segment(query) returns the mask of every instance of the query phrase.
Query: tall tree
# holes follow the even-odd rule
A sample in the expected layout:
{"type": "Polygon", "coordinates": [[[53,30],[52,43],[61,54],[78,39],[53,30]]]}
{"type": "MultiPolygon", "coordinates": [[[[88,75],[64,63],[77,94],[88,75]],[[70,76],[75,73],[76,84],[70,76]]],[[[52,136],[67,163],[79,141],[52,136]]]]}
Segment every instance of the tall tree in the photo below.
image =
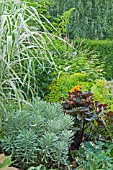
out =
{"type": "Polygon", "coordinates": [[[54,4],[50,6],[50,10],[49,11],[52,16],[57,17],[59,16],[67,10],[68,10],[71,8],[75,8],[70,18],[70,20],[67,26],[67,33],[72,37],[77,37],[95,39],[95,38],[100,39],[109,38],[113,38],[113,0],[49,0],[54,4]]]}

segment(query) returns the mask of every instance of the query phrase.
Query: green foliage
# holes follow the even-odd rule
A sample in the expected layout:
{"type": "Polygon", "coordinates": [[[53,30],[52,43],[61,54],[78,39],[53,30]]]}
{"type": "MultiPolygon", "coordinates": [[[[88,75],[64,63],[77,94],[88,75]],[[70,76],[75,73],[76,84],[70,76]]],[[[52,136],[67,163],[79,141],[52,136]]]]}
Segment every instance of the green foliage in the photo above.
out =
{"type": "Polygon", "coordinates": [[[103,63],[100,64],[98,58],[98,53],[94,50],[93,49],[91,50],[86,46],[82,46],[82,41],[80,44],[76,44],[76,42],[74,41],[71,42],[76,49],[75,51],[71,49],[67,46],[68,47],[64,49],[62,45],[58,44],[55,45],[61,45],[58,47],[63,49],[62,50],[66,51],[65,53],[63,52],[60,56],[56,58],[56,63],[58,63],[59,69],[60,71],[67,72],[69,74],[71,74],[77,72],[87,73],[90,79],[96,79],[101,76],[102,76],[103,63]],[[68,49],[68,53],[67,51],[68,49]]]}
{"type": "Polygon", "coordinates": [[[44,165],[40,165],[37,167],[31,167],[27,170],[46,170],[46,167],[44,165]]]}
{"type": "Polygon", "coordinates": [[[46,96],[46,100],[50,102],[60,101],[61,96],[62,97],[66,98],[68,94],[67,95],[68,90],[69,92],[71,88],[77,84],[79,84],[83,86],[83,90],[89,90],[90,88],[90,84],[91,86],[92,82],[88,82],[88,76],[85,74],[79,73],[75,73],[71,75],[69,75],[65,73],[58,78],[54,80],[53,81],[51,85],[49,87],[50,93],[46,96]]]}
{"type": "MultiPolygon", "coordinates": [[[[59,74],[58,74],[55,75],[54,73],[54,79],[56,76],[56,78],[59,82],[60,80],[61,79],[57,78],[57,76],[58,75],[58,77],[61,75],[62,77],[62,71],[64,74],[64,72],[68,74],[78,73],[82,73],[87,74],[88,79],[84,81],[94,81],[94,80],[103,76],[103,66],[104,66],[103,62],[99,63],[98,57],[98,53],[96,51],[92,50],[91,50],[86,46],[82,46],[82,42],[79,44],[75,44],[75,42],[73,41],[71,42],[74,47],[75,45],[76,50],[72,49],[68,44],[64,46],[61,42],[62,41],[55,41],[54,43],[57,48],[59,49],[60,53],[60,55],[54,53],[54,59],[56,64],[59,71],[59,74]]],[[[47,92],[51,91],[52,90],[51,85],[50,85],[47,92]]],[[[44,79],[45,77],[45,81],[46,80],[48,76],[47,77],[45,73],[44,79]]],[[[52,85],[53,83],[56,84],[53,82],[57,80],[55,80],[53,80],[52,85]]],[[[51,75],[51,73],[49,71],[49,75],[51,75]]],[[[51,80],[53,79],[52,76],[51,76],[51,80]]],[[[68,89],[65,89],[65,93],[66,91],[68,89]]],[[[66,81],[67,79],[65,75],[66,81]]],[[[60,89],[63,87],[59,87],[60,89]]],[[[70,40],[68,39],[67,39],[68,41],[70,40]]],[[[51,83],[50,80],[49,82],[51,83]]],[[[45,85],[47,85],[46,83],[45,85]]]]}
{"type": "Polygon", "coordinates": [[[72,8],[62,14],[59,20],[59,24],[58,27],[59,33],[64,34],[62,35],[66,35],[66,27],[69,21],[69,19],[71,15],[75,8],[72,8]]]}
{"type": "Polygon", "coordinates": [[[73,134],[71,130],[69,129],[71,128],[73,124],[73,119],[69,117],[71,116],[65,115],[64,115],[60,104],[57,103],[52,105],[46,102],[42,101],[38,98],[36,98],[33,103],[32,102],[33,108],[29,106],[24,106],[24,109],[21,111],[17,111],[7,112],[2,119],[2,126],[4,130],[2,132],[3,136],[2,143],[2,148],[6,153],[10,153],[15,160],[14,164],[15,164],[22,168],[23,169],[27,168],[33,165],[38,165],[43,164],[47,166],[47,167],[54,166],[52,167],[62,164],[67,164],[68,154],[68,146],[71,140],[73,134]]]}
{"type": "Polygon", "coordinates": [[[60,77],[55,79],[49,87],[50,93],[46,96],[46,100],[50,102],[61,101],[60,98],[64,97],[65,98],[68,96],[67,92],[69,92],[71,88],[78,84],[82,86],[82,90],[85,91],[92,91],[94,94],[94,100],[96,100],[104,104],[104,103],[108,103],[109,104],[108,109],[113,111],[113,88],[112,81],[110,82],[104,79],[97,79],[93,81],[91,81],[90,77],[89,79],[89,75],[81,73],[75,73],[71,75],[65,73],[60,76],[60,77]]]}
{"type": "MultiPolygon", "coordinates": [[[[64,72],[68,74],[78,73],[79,72],[87,74],[88,78],[89,76],[89,81],[92,81],[98,78],[103,77],[103,70],[104,64],[103,60],[100,64],[98,57],[99,58],[98,54],[94,49],[90,50],[90,48],[86,46],[82,46],[82,42],[78,44],[73,41],[72,40],[71,43],[74,47],[75,45],[76,50],[71,47],[70,44],[64,44],[64,42],[57,39],[53,41],[56,48],[59,49],[59,54],[55,52],[53,54],[54,60],[57,66],[58,72],[56,73],[53,67],[50,71],[48,67],[44,72],[42,67],[38,67],[36,70],[37,78],[38,83],[40,88],[39,87],[40,96],[45,97],[49,92],[48,85],[51,84],[52,80],[56,77],[57,79],[57,76],[62,75],[62,72],[64,72]]],[[[66,38],[65,36],[66,41],[69,42],[71,42],[70,41],[67,36],[66,38]]],[[[52,52],[53,50],[53,49],[49,44],[49,50],[50,48],[52,52]]]]}
{"type": "Polygon", "coordinates": [[[82,143],[80,148],[78,152],[77,150],[72,152],[72,154],[73,158],[77,161],[78,165],[79,166],[75,169],[79,170],[83,168],[85,170],[97,170],[95,169],[108,170],[108,169],[112,170],[113,158],[113,152],[112,147],[113,149],[113,144],[111,143],[108,144],[110,145],[106,147],[106,144],[108,143],[104,143],[99,141],[94,143],[90,141],[88,142],[82,143]]]}
{"type": "Polygon", "coordinates": [[[93,128],[95,131],[95,122],[97,125],[96,130],[98,127],[98,133],[99,131],[99,127],[104,127],[106,131],[107,129],[108,135],[112,140],[112,136],[110,131],[108,130],[107,125],[111,123],[111,127],[112,126],[113,118],[113,111],[107,111],[107,108],[108,104],[102,104],[97,101],[93,101],[93,93],[89,92],[82,92],[81,87],[82,86],[78,85],[76,86],[68,92],[68,96],[67,100],[64,100],[63,104],[62,102],[63,109],[66,115],[67,114],[72,115],[74,118],[74,128],[73,128],[75,132],[74,142],[72,144],[72,149],[78,148],[80,145],[86,132],[88,136],[88,139],[90,139],[90,135],[92,135],[93,128]],[[109,117],[112,115],[112,118],[109,117]]]}
{"type": "MultiPolygon", "coordinates": [[[[11,157],[9,156],[5,158],[3,162],[4,163],[0,163],[0,169],[5,168],[3,167],[10,166],[12,164],[11,159],[11,157]]],[[[0,157],[1,159],[1,154],[0,157]]]]}
{"type": "MultiPolygon", "coordinates": [[[[34,62],[42,64],[43,59],[42,55],[39,51],[46,48],[45,47],[46,40],[44,37],[40,32],[40,28],[43,28],[43,33],[46,29],[40,19],[38,12],[33,6],[29,6],[28,7],[26,3],[21,3],[20,1],[16,2],[12,1],[8,2],[7,1],[1,2],[2,8],[1,15],[1,19],[0,50],[0,91],[1,97],[0,101],[14,98],[15,97],[19,104],[22,99],[23,101],[24,95],[27,96],[30,92],[33,96],[33,87],[35,91],[36,89],[36,82],[35,73],[34,62]],[[33,22],[35,21],[39,26],[36,33],[36,27],[33,27],[29,26],[29,22],[33,22]],[[31,17],[28,16],[30,15],[31,17]]],[[[43,56],[47,57],[47,53],[45,50],[45,56],[43,53],[43,56]]]]}
{"type": "Polygon", "coordinates": [[[112,82],[111,83],[106,81],[105,79],[98,79],[92,82],[88,81],[88,77],[86,74],[76,73],[75,74],[69,75],[65,74],[61,76],[57,79],[53,81],[53,82],[50,86],[50,92],[46,97],[47,101],[52,102],[57,101],[62,102],[61,99],[66,99],[68,95],[68,93],[74,86],[78,84],[82,86],[82,90],[85,91],[92,91],[94,94],[94,100],[97,101],[98,101],[103,104],[107,103],[108,104],[107,111],[112,111],[109,115],[110,119],[106,122],[106,126],[102,127],[104,128],[97,129],[98,127],[96,121],[95,123],[92,135],[93,135],[94,139],[95,137],[100,138],[100,133],[102,137],[103,138],[107,138],[109,133],[111,137],[113,134],[112,124],[113,120],[113,99],[113,92],[112,94],[113,89],[112,82]]]}
{"type": "MultiPolygon", "coordinates": [[[[47,170],[45,166],[44,165],[40,165],[36,167],[31,167],[27,170],[47,170]]],[[[56,169],[51,169],[53,168],[49,169],[50,170],[58,170],[56,169]]]]}
{"type": "MultiPolygon", "coordinates": [[[[21,102],[25,102],[24,98],[25,99],[34,97],[37,92],[38,94],[41,84],[38,83],[45,79],[40,80],[40,75],[42,72],[42,78],[46,71],[46,76],[50,72],[52,73],[53,69],[58,72],[57,66],[54,60],[53,53],[59,54],[58,50],[54,45],[53,41],[57,39],[58,37],[50,32],[49,31],[51,27],[55,31],[55,29],[43,13],[47,12],[46,4],[47,3],[41,2],[27,2],[19,0],[15,2],[14,0],[9,1],[5,0],[5,1],[0,2],[1,8],[0,19],[1,17],[0,24],[0,31],[1,29],[0,36],[0,104],[2,105],[8,101],[13,100],[18,103],[18,104],[21,109],[21,102]],[[46,12],[44,11],[45,7],[46,8],[46,12]],[[48,27],[49,24],[49,29],[48,27]]],[[[63,41],[60,36],[59,41],[66,43],[66,40],[63,41]]],[[[47,82],[49,78],[45,81],[47,82]]],[[[51,74],[49,77],[51,78],[51,74]]],[[[44,87],[45,83],[43,86],[44,87]]]]}
{"type": "Polygon", "coordinates": [[[96,81],[91,88],[92,92],[93,90],[94,95],[94,99],[97,100],[102,103],[109,103],[109,109],[113,110],[112,109],[113,97],[112,91],[112,87],[108,81],[104,79],[97,79],[96,81]]]}
{"type": "Polygon", "coordinates": [[[75,47],[77,44],[81,44],[81,48],[87,47],[88,48],[92,51],[93,50],[98,52],[97,58],[100,64],[104,63],[103,68],[103,74],[107,80],[109,80],[113,79],[113,66],[112,68],[113,62],[113,58],[112,60],[113,52],[113,41],[111,40],[88,40],[90,39],[80,40],[78,39],[75,43],[75,47]],[[82,40],[82,44],[81,42],[82,40]]]}
{"type": "Polygon", "coordinates": [[[96,81],[91,88],[91,92],[92,90],[94,94],[94,100],[97,101],[98,101],[103,104],[106,103],[108,104],[107,110],[109,111],[109,117],[112,118],[112,121],[110,121],[110,124],[108,120],[107,125],[105,128],[106,129],[101,128],[98,130],[95,128],[93,136],[98,136],[99,139],[99,136],[104,136],[102,137],[107,139],[108,132],[110,132],[111,136],[113,136],[113,127],[112,129],[113,116],[112,111],[113,113],[113,89],[112,82],[109,82],[104,79],[103,80],[99,79],[101,80],[96,80],[96,81]],[[107,127],[107,132],[106,130],[107,127]]]}
{"type": "Polygon", "coordinates": [[[50,6],[49,13],[54,17],[52,18],[57,17],[61,15],[65,12],[71,8],[75,8],[75,9],[71,15],[70,18],[67,29],[67,34],[69,34],[71,38],[77,38],[75,37],[85,38],[96,39],[94,38],[100,39],[109,38],[113,38],[113,1],[111,0],[95,0],[97,1],[91,0],[85,0],[87,1],[81,0],[49,0],[54,4],[50,6]]]}

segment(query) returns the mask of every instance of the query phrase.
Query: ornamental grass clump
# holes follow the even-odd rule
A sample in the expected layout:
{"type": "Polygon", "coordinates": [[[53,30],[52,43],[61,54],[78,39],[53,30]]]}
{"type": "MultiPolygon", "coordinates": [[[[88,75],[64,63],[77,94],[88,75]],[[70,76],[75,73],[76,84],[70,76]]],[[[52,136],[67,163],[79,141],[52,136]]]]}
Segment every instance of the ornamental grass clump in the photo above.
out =
{"type": "MultiPolygon", "coordinates": [[[[51,36],[42,21],[42,17],[44,20],[44,16],[37,9],[40,8],[40,4],[37,2],[36,4],[37,8],[33,7],[33,3],[17,0],[18,1],[13,0],[7,1],[9,0],[0,1],[0,104],[2,105],[8,101],[13,101],[17,103],[21,109],[21,102],[25,102],[24,99],[34,96],[34,91],[37,92],[38,90],[36,71],[36,69],[38,66],[43,68],[44,71],[46,67],[44,63],[48,63],[49,68],[56,67],[53,59],[52,55],[47,46],[48,42],[52,46],[54,46],[54,50],[56,50],[54,45],[52,43],[52,33],[51,36]]],[[[45,17],[45,21],[46,25],[51,25],[49,21],[45,17]]]]}
{"type": "Polygon", "coordinates": [[[43,81],[41,84],[45,84],[45,79],[43,79],[41,73],[45,74],[47,76],[49,72],[59,71],[58,70],[56,63],[53,56],[53,53],[60,54],[58,47],[55,46],[54,41],[58,39],[60,41],[66,43],[66,41],[62,39],[55,34],[51,34],[50,28],[56,32],[57,32],[48,19],[43,14],[47,11],[45,3],[37,2],[32,2],[17,0],[2,0],[0,3],[0,105],[4,105],[4,103],[11,101],[18,103],[19,108],[21,109],[21,103],[26,102],[25,100],[29,98],[33,98],[40,90],[41,86],[39,82],[43,81]]]}
{"type": "Polygon", "coordinates": [[[2,134],[3,138],[1,142],[2,149],[5,154],[11,154],[14,161],[14,165],[22,169],[23,170],[28,168],[31,166],[37,166],[41,164],[45,165],[48,168],[52,167],[56,167],[60,168],[61,165],[67,165],[68,163],[68,148],[70,144],[72,139],[73,133],[71,129],[73,125],[73,118],[68,115],[64,115],[61,105],[57,103],[55,104],[51,104],[44,101],[39,100],[39,98],[36,98],[32,104],[33,108],[29,107],[28,105],[24,107],[23,111],[16,111],[18,112],[13,111],[9,113],[7,111],[7,114],[2,117],[2,125],[3,129],[2,134]]]}
{"type": "Polygon", "coordinates": [[[107,131],[107,137],[112,140],[112,136],[110,130],[109,131],[108,126],[110,123],[112,127],[113,119],[113,112],[111,111],[107,111],[107,108],[108,104],[102,104],[97,101],[95,101],[93,100],[94,94],[91,92],[82,92],[82,87],[79,85],[77,85],[68,92],[68,96],[67,100],[63,101],[62,105],[63,107],[64,113],[72,116],[73,118],[74,116],[74,123],[73,130],[75,134],[74,137],[74,141],[71,146],[71,150],[78,149],[83,140],[92,140],[92,132],[98,129],[98,133],[99,131],[99,129],[105,128],[105,131],[107,131]]]}

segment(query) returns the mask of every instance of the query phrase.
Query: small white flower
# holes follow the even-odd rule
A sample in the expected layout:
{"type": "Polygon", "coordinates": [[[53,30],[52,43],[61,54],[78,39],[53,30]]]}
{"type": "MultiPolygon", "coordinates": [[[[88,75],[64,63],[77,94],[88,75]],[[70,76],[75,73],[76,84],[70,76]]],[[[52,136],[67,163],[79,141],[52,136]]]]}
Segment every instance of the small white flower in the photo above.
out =
{"type": "Polygon", "coordinates": [[[67,66],[67,68],[66,66],[64,70],[67,71],[69,71],[67,70],[71,67],[69,66],[67,66]]]}
{"type": "Polygon", "coordinates": [[[75,51],[72,53],[75,57],[77,54],[77,52],[75,51]]]}

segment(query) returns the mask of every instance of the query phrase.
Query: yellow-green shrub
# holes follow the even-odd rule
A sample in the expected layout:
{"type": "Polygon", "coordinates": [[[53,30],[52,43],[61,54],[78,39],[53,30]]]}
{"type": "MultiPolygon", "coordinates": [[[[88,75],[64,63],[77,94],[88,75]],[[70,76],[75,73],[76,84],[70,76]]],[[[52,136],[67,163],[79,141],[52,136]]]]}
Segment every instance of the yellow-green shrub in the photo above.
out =
{"type": "Polygon", "coordinates": [[[66,98],[68,94],[67,93],[67,92],[71,91],[69,90],[75,86],[75,85],[79,84],[83,87],[81,88],[86,91],[87,90],[89,90],[92,84],[92,82],[88,82],[88,76],[85,74],[79,73],[75,73],[71,75],[65,74],[61,75],[59,78],[55,79],[49,87],[50,93],[46,96],[46,100],[50,102],[55,102],[60,101],[61,96],[62,97],[66,98]]]}
{"type": "Polygon", "coordinates": [[[68,94],[69,91],[75,86],[79,84],[81,87],[82,85],[82,91],[92,91],[94,94],[94,100],[98,101],[103,104],[106,103],[110,104],[109,105],[109,109],[112,110],[113,110],[113,100],[112,89],[113,87],[111,86],[110,85],[107,80],[103,79],[98,79],[94,81],[93,82],[89,81],[87,74],[77,73],[75,73],[71,75],[64,74],[59,77],[60,78],[55,79],[49,87],[50,93],[46,96],[46,100],[49,102],[56,102],[61,101],[60,98],[62,97],[67,98],[68,94]]]}
{"type": "Polygon", "coordinates": [[[110,104],[109,105],[108,109],[109,108],[111,110],[113,110],[113,98],[112,91],[112,87],[110,87],[110,85],[107,80],[103,79],[98,79],[98,81],[97,79],[91,88],[91,92],[92,90],[94,94],[94,100],[96,100],[103,104],[106,103],[110,104]]]}

